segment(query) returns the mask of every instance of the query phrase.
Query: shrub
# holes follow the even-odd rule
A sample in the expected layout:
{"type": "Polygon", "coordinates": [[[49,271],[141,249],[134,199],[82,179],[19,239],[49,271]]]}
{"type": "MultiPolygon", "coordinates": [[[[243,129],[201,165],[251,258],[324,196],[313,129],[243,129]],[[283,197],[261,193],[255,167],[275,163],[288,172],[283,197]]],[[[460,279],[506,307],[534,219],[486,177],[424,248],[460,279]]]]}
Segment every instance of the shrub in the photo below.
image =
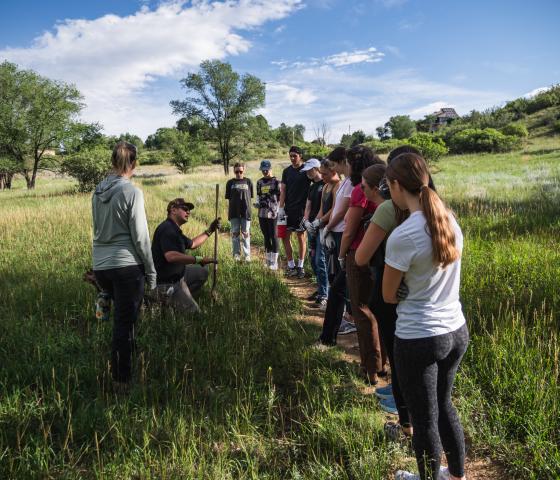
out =
{"type": "Polygon", "coordinates": [[[509,135],[505,135],[497,130],[490,128],[484,129],[466,129],[458,132],[450,138],[449,148],[455,153],[501,152],[504,152],[513,150],[521,146],[521,138],[509,135]]]}
{"type": "Polygon", "coordinates": [[[313,158],[321,159],[327,156],[331,150],[329,147],[320,145],[315,143],[308,143],[302,147],[303,149],[303,159],[306,160],[313,158]]]}
{"type": "Polygon", "coordinates": [[[505,135],[509,135],[521,138],[526,138],[529,134],[527,127],[525,125],[517,123],[511,123],[501,129],[501,132],[505,135]]]}
{"type": "Polygon", "coordinates": [[[100,146],[91,149],[82,151],[74,155],[69,156],[63,159],[61,166],[61,172],[66,174],[76,179],[79,183],[78,190],[81,192],[88,192],[93,191],[95,187],[104,177],[111,168],[111,152],[112,151],[100,146]]]}
{"type": "Polygon", "coordinates": [[[172,162],[171,161],[172,154],[170,150],[143,150],[139,156],[139,163],[142,165],[159,165],[172,162]]]}
{"type": "Polygon", "coordinates": [[[209,153],[204,142],[197,138],[188,134],[188,132],[182,132],[173,148],[171,163],[178,169],[180,173],[186,173],[197,165],[200,165],[209,159],[209,153]]]}
{"type": "Polygon", "coordinates": [[[373,149],[375,153],[380,154],[386,154],[398,146],[408,142],[405,140],[392,139],[384,140],[373,139],[364,143],[364,145],[368,146],[373,149]]]}
{"type": "Polygon", "coordinates": [[[553,125],[553,131],[556,133],[560,133],[560,120],[557,120],[553,125]]]}
{"type": "Polygon", "coordinates": [[[436,137],[429,133],[420,132],[415,134],[406,142],[414,146],[420,150],[424,158],[429,162],[436,162],[442,155],[446,155],[449,151],[448,148],[440,137],[436,137]]]}

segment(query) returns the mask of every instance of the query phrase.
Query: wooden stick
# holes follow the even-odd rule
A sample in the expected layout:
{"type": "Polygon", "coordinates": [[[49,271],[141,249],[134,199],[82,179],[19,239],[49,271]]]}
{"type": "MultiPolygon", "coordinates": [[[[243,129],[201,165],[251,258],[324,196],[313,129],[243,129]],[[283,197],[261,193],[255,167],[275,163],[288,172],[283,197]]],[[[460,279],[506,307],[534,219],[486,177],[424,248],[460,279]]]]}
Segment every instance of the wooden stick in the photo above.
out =
{"type": "MultiPolygon", "coordinates": [[[[213,297],[216,293],[214,293],[217,281],[217,263],[213,263],[213,281],[211,290],[211,294],[213,297]]],[[[215,218],[217,221],[218,215],[219,193],[219,184],[216,184],[215,197],[215,218]]],[[[217,260],[218,252],[218,242],[219,232],[217,229],[214,233],[215,236],[214,241],[214,260],[217,260]]]]}

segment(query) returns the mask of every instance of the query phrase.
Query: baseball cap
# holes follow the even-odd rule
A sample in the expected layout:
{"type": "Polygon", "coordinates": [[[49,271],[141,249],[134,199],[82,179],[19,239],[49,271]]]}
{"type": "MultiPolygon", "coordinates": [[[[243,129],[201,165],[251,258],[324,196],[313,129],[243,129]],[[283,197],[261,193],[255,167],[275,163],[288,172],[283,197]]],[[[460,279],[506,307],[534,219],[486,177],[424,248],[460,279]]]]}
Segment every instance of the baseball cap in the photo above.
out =
{"type": "Polygon", "coordinates": [[[268,160],[265,160],[261,161],[259,169],[261,171],[270,170],[271,168],[271,162],[268,160]]]}
{"type": "Polygon", "coordinates": [[[184,198],[180,197],[174,199],[170,201],[167,207],[167,212],[170,213],[171,209],[174,208],[185,208],[189,210],[190,210],[194,209],[194,204],[185,201],[184,198]]]}
{"type": "Polygon", "coordinates": [[[312,169],[313,168],[318,168],[322,165],[321,164],[319,160],[315,158],[311,158],[305,162],[301,171],[305,172],[312,169]]]}

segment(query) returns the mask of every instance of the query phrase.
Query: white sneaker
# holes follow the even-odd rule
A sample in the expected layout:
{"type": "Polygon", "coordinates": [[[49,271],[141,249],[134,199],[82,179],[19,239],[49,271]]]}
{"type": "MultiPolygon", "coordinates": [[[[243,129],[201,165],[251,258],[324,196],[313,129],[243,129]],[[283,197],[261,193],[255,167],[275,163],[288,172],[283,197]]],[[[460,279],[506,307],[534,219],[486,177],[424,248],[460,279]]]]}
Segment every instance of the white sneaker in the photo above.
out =
{"type": "MultiPolygon", "coordinates": [[[[395,473],[395,480],[420,480],[420,476],[406,471],[400,470],[395,473]]],[[[438,480],[448,480],[450,475],[447,467],[440,466],[440,469],[438,475],[438,480]]]]}
{"type": "Polygon", "coordinates": [[[244,259],[245,262],[249,263],[251,262],[251,258],[250,256],[246,256],[244,259]]]}
{"type": "Polygon", "coordinates": [[[235,254],[237,255],[234,255],[234,261],[238,262],[241,261],[241,258],[239,254],[235,254]]]}

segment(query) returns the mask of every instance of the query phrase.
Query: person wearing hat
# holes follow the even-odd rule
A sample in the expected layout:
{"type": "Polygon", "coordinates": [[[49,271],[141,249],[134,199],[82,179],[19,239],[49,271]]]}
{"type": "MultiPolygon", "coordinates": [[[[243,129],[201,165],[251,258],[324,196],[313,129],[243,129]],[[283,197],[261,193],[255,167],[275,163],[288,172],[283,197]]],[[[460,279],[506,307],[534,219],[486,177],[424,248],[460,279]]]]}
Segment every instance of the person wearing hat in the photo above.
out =
{"type": "Polygon", "coordinates": [[[234,170],[235,178],[230,179],[226,184],[226,188],[225,197],[228,201],[228,219],[231,225],[232,247],[233,255],[235,260],[240,260],[242,250],[245,261],[250,262],[250,244],[251,200],[254,196],[253,184],[250,179],[244,177],[245,167],[244,163],[237,162],[234,166],[234,170]]]}
{"type": "Polygon", "coordinates": [[[185,236],[181,230],[181,226],[187,222],[194,205],[180,197],[169,202],[167,209],[167,219],[158,226],[155,231],[152,244],[152,255],[157,275],[157,292],[172,306],[191,312],[199,312],[200,308],[192,296],[202,288],[208,277],[207,264],[217,263],[217,259],[186,254],[185,251],[199,248],[220,226],[220,218],[214,220],[204,232],[191,239],[185,236]]]}
{"type": "Polygon", "coordinates": [[[272,270],[278,270],[278,241],[276,233],[276,227],[278,212],[278,202],[280,194],[280,183],[276,177],[272,176],[271,170],[272,166],[270,160],[263,160],[259,168],[262,173],[262,178],[257,181],[257,202],[255,205],[258,209],[259,225],[263,235],[266,255],[266,265],[272,270]]]}
{"type": "Polygon", "coordinates": [[[293,146],[289,149],[289,154],[291,165],[283,170],[280,188],[279,212],[278,217],[287,220],[287,235],[282,239],[286,254],[288,265],[286,272],[286,276],[296,276],[303,279],[305,275],[304,268],[304,263],[306,252],[306,246],[305,229],[303,225],[303,218],[310,186],[310,181],[306,174],[302,174],[303,164],[301,147],[293,146]],[[298,247],[299,259],[296,267],[293,257],[293,252],[291,244],[291,235],[292,231],[296,233],[298,241],[298,247]]]}
{"type": "Polygon", "coordinates": [[[302,170],[312,182],[310,187],[304,215],[304,226],[308,234],[308,246],[310,259],[313,270],[317,280],[317,291],[314,299],[318,306],[325,305],[328,293],[328,273],[325,253],[320,242],[317,237],[320,222],[318,216],[320,212],[323,189],[325,185],[320,172],[321,162],[315,158],[311,158],[305,162],[302,170]]]}

